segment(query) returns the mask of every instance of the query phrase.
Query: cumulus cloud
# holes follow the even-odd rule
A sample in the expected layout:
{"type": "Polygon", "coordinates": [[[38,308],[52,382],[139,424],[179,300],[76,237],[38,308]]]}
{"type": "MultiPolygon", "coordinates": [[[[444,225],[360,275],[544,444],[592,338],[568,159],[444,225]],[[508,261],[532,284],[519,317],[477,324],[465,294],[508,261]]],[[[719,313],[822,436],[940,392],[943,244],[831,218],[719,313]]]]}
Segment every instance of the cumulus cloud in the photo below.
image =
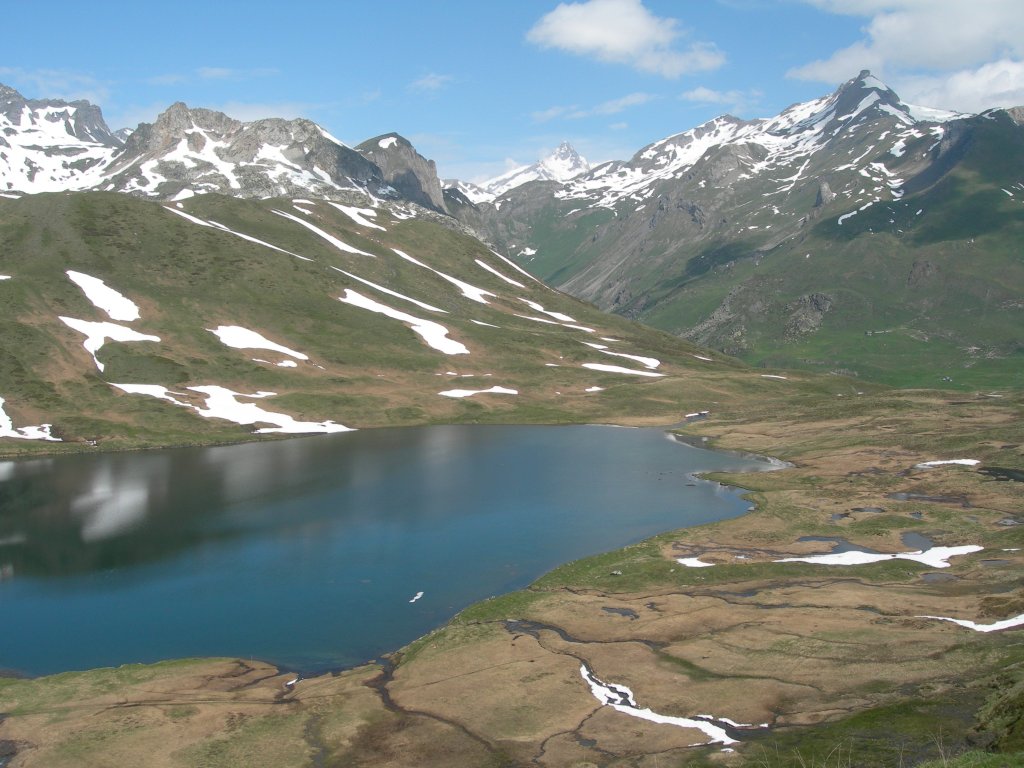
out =
{"type": "Polygon", "coordinates": [[[993,107],[1007,107],[1024,105],[1024,61],[999,60],[975,69],[964,70],[941,76],[917,76],[904,78],[899,81],[899,92],[904,100],[910,103],[956,111],[977,113],[993,107]]]}
{"type": "Polygon", "coordinates": [[[588,0],[577,3],[562,3],[539,20],[527,33],[528,41],[545,48],[555,48],[579,55],[592,56],[607,62],[626,64],[638,70],[673,79],[687,73],[714,69],[724,64],[725,56],[713,43],[697,41],[681,48],[679,44],[682,34],[677,19],[657,17],[644,7],[641,0],[588,0]]]}
{"type": "Polygon", "coordinates": [[[987,107],[1020,104],[1023,82],[1021,70],[1024,53],[1024,13],[1018,0],[804,0],[828,12],[867,18],[863,38],[823,59],[810,62],[788,72],[791,77],[835,84],[851,77],[862,69],[869,69],[896,89],[904,99],[927,105],[962,111],[976,111],[987,107]]]}

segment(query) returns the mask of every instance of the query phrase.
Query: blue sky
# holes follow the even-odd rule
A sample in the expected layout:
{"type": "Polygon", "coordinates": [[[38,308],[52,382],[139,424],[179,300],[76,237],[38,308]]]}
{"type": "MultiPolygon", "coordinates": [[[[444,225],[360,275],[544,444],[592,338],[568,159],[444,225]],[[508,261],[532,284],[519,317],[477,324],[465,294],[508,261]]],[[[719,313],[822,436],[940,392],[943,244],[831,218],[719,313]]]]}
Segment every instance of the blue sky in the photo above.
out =
{"type": "Polygon", "coordinates": [[[283,3],[260,0],[116,4],[68,2],[6,3],[4,47],[0,52],[0,81],[31,97],[86,98],[100,105],[113,129],[151,120],[175,100],[220,110],[245,121],[270,116],[309,117],[351,145],[392,130],[401,133],[437,163],[442,176],[479,180],[536,160],[566,138],[592,162],[627,157],[646,144],[728,112],[746,118],[773,115],[790,104],[823,95],[864,68],[871,69],[911,103],[965,111],[1024,103],[1024,13],[1018,0],[732,0],[410,0],[283,3]]]}

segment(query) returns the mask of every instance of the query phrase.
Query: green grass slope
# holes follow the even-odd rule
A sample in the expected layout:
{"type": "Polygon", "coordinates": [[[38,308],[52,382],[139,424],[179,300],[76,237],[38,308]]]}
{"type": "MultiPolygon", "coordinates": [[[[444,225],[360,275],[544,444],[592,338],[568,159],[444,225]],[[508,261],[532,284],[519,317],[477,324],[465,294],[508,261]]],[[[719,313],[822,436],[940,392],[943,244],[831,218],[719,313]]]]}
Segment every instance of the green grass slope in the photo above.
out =
{"type": "Polygon", "coordinates": [[[109,449],[244,440],[269,422],[237,423],[196,413],[210,404],[193,387],[219,386],[240,394],[235,402],[317,424],[329,420],[349,427],[464,422],[675,421],[688,412],[707,409],[729,389],[718,381],[721,370],[743,370],[734,361],[596,309],[544,286],[437,215],[400,207],[369,209],[353,218],[325,201],[244,201],[212,194],[164,204],[104,193],[38,195],[0,202],[0,273],[11,278],[0,282],[0,396],[14,429],[49,423],[62,444],[0,437],[0,452],[14,454],[47,450],[87,449],[89,440],[109,449]],[[97,278],[139,306],[139,320],[113,321],[65,274],[69,269],[97,278]],[[102,373],[83,346],[86,336],[58,319],[62,316],[93,323],[110,322],[160,341],[108,341],[96,352],[102,373]],[[209,329],[238,325],[309,357],[306,361],[265,349],[237,349],[225,345],[209,329]],[[441,325],[469,354],[449,354],[432,347],[412,329],[420,320],[441,325]],[[404,314],[398,319],[338,300],[353,292],[404,314]],[[176,401],[120,391],[113,383],[156,386],[176,401]],[[519,391],[452,398],[437,394],[450,389],[486,390],[496,386],[519,391]],[[614,365],[659,377],[584,368],[584,364],[614,365]],[[635,357],[611,356],[611,352],[659,360],[656,370],[635,357]]]}

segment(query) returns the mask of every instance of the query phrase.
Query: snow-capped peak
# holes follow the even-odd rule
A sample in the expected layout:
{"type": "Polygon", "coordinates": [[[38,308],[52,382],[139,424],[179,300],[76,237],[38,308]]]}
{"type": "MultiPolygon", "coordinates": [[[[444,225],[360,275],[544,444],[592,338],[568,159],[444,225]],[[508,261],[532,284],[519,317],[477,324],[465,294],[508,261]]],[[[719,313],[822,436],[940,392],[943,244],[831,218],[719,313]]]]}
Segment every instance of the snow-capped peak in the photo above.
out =
{"type": "Polygon", "coordinates": [[[491,202],[509,190],[529,182],[541,180],[563,183],[591,170],[591,165],[567,141],[563,141],[552,153],[535,163],[514,168],[501,175],[480,183],[468,186],[457,180],[446,182],[446,186],[455,188],[467,196],[473,203],[491,202]]]}

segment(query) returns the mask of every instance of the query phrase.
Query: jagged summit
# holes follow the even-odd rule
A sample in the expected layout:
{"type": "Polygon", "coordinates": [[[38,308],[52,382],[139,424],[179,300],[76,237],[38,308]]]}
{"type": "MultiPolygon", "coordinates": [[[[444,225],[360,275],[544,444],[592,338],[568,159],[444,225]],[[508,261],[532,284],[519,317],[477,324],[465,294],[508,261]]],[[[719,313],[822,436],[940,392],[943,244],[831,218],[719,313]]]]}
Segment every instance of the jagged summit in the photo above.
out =
{"type": "Polygon", "coordinates": [[[456,180],[446,181],[446,187],[456,190],[474,203],[490,202],[510,190],[532,181],[547,181],[566,182],[591,170],[591,165],[574,148],[568,141],[563,141],[552,153],[535,163],[518,167],[498,176],[478,184],[472,184],[456,180]]]}

